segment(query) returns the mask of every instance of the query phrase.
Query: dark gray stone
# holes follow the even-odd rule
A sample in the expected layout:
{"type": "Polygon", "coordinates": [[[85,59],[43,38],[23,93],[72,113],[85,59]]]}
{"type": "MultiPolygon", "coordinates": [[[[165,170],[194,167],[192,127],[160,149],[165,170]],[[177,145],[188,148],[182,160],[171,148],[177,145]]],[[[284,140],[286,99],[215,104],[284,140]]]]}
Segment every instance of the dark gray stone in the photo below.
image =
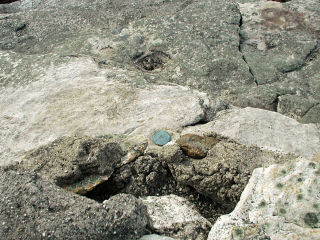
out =
{"type": "Polygon", "coordinates": [[[148,222],[148,218],[146,208],[141,201],[130,195],[118,195],[101,204],[94,201],[66,191],[51,183],[40,178],[36,175],[22,174],[10,171],[4,171],[0,169],[0,216],[1,220],[0,235],[6,239],[115,239],[135,239],[140,237],[147,233],[146,226],[148,222]]]}

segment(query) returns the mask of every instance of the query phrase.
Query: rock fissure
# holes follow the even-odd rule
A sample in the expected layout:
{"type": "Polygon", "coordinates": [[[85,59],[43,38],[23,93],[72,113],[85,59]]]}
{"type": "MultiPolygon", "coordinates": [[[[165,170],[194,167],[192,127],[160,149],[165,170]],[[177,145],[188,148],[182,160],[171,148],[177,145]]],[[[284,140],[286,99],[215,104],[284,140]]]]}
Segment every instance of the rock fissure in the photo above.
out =
{"type": "Polygon", "coordinates": [[[252,69],[247,61],[243,52],[242,51],[242,45],[244,41],[244,39],[241,33],[241,32],[243,21],[242,15],[240,10],[239,8],[239,13],[240,17],[238,25],[239,31],[238,29],[239,35],[239,42],[238,49],[241,55],[243,60],[247,66],[248,68],[248,70],[254,81],[257,86],[259,85],[254,73],[252,69]]]}
{"type": "Polygon", "coordinates": [[[316,103],[314,104],[305,111],[305,113],[300,117],[302,118],[308,114],[313,108],[319,106],[320,104],[320,103],[316,103]]]}
{"type": "Polygon", "coordinates": [[[319,53],[320,47],[320,40],[317,40],[317,43],[315,45],[306,56],[301,64],[297,65],[292,68],[287,69],[285,70],[281,70],[281,73],[285,74],[300,70],[307,66],[309,62],[313,60],[317,55],[319,53]]]}

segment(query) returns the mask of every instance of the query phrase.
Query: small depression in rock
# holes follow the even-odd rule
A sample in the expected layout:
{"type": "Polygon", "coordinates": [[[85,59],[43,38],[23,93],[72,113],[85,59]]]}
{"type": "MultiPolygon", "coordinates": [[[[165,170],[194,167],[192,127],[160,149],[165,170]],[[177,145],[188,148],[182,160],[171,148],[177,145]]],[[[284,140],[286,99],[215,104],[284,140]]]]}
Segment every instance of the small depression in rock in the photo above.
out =
{"type": "Polygon", "coordinates": [[[148,164],[145,158],[144,161],[140,160],[125,165],[117,169],[107,181],[99,185],[89,192],[85,194],[86,197],[101,202],[108,199],[114,195],[121,193],[133,194],[135,197],[160,196],[174,194],[178,196],[183,197],[193,203],[201,215],[207,219],[213,224],[220,215],[229,213],[232,211],[223,207],[209,198],[199,193],[193,188],[190,186],[182,186],[178,184],[173,177],[168,167],[168,166],[162,164],[156,160],[151,160],[148,164]]]}
{"type": "Polygon", "coordinates": [[[291,1],[292,0],[269,0],[267,1],[272,1],[279,2],[283,3],[291,1]]]}
{"type": "Polygon", "coordinates": [[[149,71],[153,71],[155,70],[164,68],[165,64],[167,63],[170,58],[171,57],[167,54],[163,52],[159,51],[153,51],[149,54],[141,57],[137,60],[137,63],[138,67],[144,70],[149,71]]]}
{"type": "Polygon", "coordinates": [[[0,4],[7,4],[18,1],[20,0],[0,0],[0,4]]]}

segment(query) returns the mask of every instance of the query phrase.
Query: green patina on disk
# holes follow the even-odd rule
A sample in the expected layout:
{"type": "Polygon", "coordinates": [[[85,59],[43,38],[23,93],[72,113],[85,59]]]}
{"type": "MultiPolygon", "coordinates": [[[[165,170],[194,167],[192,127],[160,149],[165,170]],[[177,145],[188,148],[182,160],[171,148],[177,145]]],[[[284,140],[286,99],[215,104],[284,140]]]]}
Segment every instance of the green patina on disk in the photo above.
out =
{"type": "Polygon", "coordinates": [[[163,130],[158,130],[160,131],[155,132],[152,137],[153,142],[157,145],[162,146],[166,144],[171,141],[171,137],[169,133],[168,132],[163,130]]]}

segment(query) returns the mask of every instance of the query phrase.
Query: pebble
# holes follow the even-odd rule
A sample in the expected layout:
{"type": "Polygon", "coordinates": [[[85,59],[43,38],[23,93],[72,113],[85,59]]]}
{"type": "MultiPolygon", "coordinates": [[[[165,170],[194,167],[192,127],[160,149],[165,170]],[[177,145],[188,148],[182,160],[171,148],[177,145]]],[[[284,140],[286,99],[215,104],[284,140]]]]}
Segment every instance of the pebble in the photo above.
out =
{"type": "Polygon", "coordinates": [[[182,136],[177,140],[177,143],[186,155],[192,158],[195,158],[200,159],[206,157],[207,153],[218,141],[218,140],[212,137],[195,135],[196,134],[186,134],[182,136]]]}

